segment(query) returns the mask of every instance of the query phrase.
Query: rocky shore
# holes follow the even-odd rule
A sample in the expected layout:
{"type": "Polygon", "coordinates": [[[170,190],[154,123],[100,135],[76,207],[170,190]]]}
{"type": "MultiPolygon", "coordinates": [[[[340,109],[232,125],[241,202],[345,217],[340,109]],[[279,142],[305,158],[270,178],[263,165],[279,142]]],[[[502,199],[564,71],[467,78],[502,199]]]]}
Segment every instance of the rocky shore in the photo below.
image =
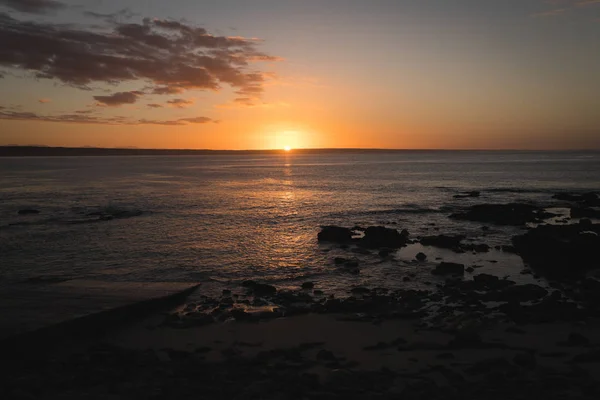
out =
{"type": "MultiPolygon", "coordinates": [[[[415,255],[414,268],[431,276],[426,290],[357,286],[348,287],[345,296],[330,294],[316,281],[304,281],[294,290],[282,290],[265,282],[250,280],[224,290],[220,296],[202,296],[164,315],[158,315],[104,336],[39,354],[12,361],[6,384],[0,390],[1,398],[172,398],[249,399],[426,398],[495,399],[539,397],[549,399],[578,398],[600,399],[600,285],[593,272],[600,266],[600,223],[593,221],[600,205],[598,193],[559,193],[552,200],[571,210],[571,220],[551,224],[546,221],[555,216],[547,207],[529,204],[476,204],[448,216],[452,219],[496,226],[521,226],[524,231],[496,250],[521,256],[526,264],[521,274],[538,275],[538,283],[524,283],[479,271],[480,266],[431,259],[425,251],[415,255]]],[[[464,236],[443,234],[413,237],[408,230],[390,226],[323,226],[315,239],[337,249],[330,262],[339,270],[352,276],[361,274],[361,261],[354,255],[368,253],[384,260],[393,258],[398,249],[417,243],[461,253],[485,253],[493,249],[489,244],[466,242],[464,236]]],[[[477,199],[481,194],[475,191],[456,198],[477,199]]],[[[416,276],[409,273],[403,278],[407,283],[416,276]]]]}

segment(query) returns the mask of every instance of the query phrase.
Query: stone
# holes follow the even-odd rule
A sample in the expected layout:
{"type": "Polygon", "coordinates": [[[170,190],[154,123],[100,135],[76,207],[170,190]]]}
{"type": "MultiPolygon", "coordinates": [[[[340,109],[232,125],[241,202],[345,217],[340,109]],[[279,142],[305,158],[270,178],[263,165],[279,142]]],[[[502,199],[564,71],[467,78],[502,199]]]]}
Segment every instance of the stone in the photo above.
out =
{"type": "Polygon", "coordinates": [[[472,206],[464,212],[452,214],[449,218],[487,223],[492,223],[498,225],[504,225],[521,226],[529,223],[538,222],[556,215],[547,212],[543,209],[533,205],[521,203],[511,203],[507,204],[481,204],[472,206]]]}
{"type": "Polygon", "coordinates": [[[464,275],[465,268],[464,264],[461,264],[449,262],[441,262],[432,272],[432,274],[437,275],[464,275]]]}
{"type": "Polygon", "coordinates": [[[469,273],[472,273],[476,270],[472,267],[469,267],[464,270],[469,273]]]}
{"type": "Polygon", "coordinates": [[[343,227],[335,226],[324,226],[318,234],[318,241],[323,242],[346,243],[352,241],[352,230],[343,227]]]}
{"type": "Polygon", "coordinates": [[[425,253],[421,252],[419,252],[415,257],[417,261],[423,262],[427,259],[427,255],[425,253]]]}
{"type": "Polygon", "coordinates": [[[594,224],[590,226],[583,226],[577,224],[569,225],[540,225],[524,234],[513,237],[512,241],[516,251],[530,267],[542,273],[551,278],[571,278],[583,275],[589,270],[597,268],[600,263],[600,235],[600,224],[594,224]]]}
{"type": "Polygon", "coordinates": [[[596,219],[600,218],[600,210],[596,208],[586,207],[575,207],[570,209],[570,217],[573,218],[592,218],[596,219]]]}
{"type": "Polygon", "coordinates": [[[274,286],[266,284],[258,283],[254,281],[250,280],[251,281],[243,281],[242,285],[252,291],[254,295],[261,296],[271,296],[276,294],[277,290],[274,286]]]}
{"type": "Polygon", "coordinates": [[[407,242],[407,238],[401,235],[396,229],[388,228],[381,226],[371,226],[366,229],[364,237],[360,240],[360,244],[369,248],[382,248],[384,247],[394,249],[404,247],[407,242]]]}
{"type": "Polygon", "coordinates": [[[301,286],[302,288],[303,289],[313,289],[314,287],[314,283],[312,282],[304,282],[304,284],[303,282],[301,286]]]}

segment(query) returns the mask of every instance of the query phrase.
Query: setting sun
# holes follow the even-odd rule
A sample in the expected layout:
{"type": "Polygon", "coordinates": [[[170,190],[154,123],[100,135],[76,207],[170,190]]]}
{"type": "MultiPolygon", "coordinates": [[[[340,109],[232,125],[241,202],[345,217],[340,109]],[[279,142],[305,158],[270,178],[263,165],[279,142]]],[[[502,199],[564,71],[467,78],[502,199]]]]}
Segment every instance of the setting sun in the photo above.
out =
{"type": "Polygon", "coordinates": [[[284,151],[288,152],[292,150],[291,146],[284,146],[284,151]]]}

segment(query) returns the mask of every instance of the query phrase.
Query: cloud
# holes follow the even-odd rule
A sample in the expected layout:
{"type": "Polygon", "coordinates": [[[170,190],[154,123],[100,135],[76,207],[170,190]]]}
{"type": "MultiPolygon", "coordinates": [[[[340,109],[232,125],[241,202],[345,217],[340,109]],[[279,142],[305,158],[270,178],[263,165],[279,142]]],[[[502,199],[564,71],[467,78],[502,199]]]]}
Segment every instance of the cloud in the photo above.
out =
{"type": "Polygon", "coordinates": [[[551,17],[561,15],[563,14],[568,10],[564,8],[560,9],[556,9],[545,11],[538,13],[532,15],[535,17],[551,17]]]}
{"type": "Polygon", "coordinates": [[[278,57],[272,57],[257,50],[258,40],[238,37],[214,36],[204,29],[175,21],[154,19],[145,19],[140,23],[116,23],[111,30],[101,31],[47,23],[17,20],[5,14],[0,14],[0,66],[31,71],[36,78],[57,80],[67,84],[83,88],[92,83],[108,83],[115,84],[131,81],[145,81],[151,83],[154,91],[169,93],[188,89],[219,90],[226,84],[242,95],[260,96],[266,76],[262,72],[250,69],[250,65],[258,60],[265,61],[277,61],[278,57]]]}
{"type": "Polygon", "coordinates": [[[100,19],[108,23],[116,24],[123,20],[129,20],[136,16],[136,14],[128,8],[124,8],[124,9],[117,11],[113,13],[101,13],[89,11],[85,11],[83,14],[89,17],[100,19]]]}
{"type": "Polygon", "coordinates": [[[53,0],[0,0],[0,4],[19,12],[28,13],[39,14],[43,14],[61,9],[66,8],[65,4],[61,2],[53,0]]]}
{"type": "Polygon", "coordinates": [[[158,86],[160,87],[150,88],[150,93],[153,94],[157,94],[161,95],[168,94],[179,94],[184,92],[185,91],[183,88],[176,86],[158,86]]]}
{"type": "Polygon", "coordinates": [[[204,124],[212,122],[218,122],[206,117],[195,117],[183,118],[172,120],[164,120],[130,119],[122,116],[108,117],[90,116],[88,110],[84,110],[78,111],[72,114],[46,115],[41,115],[33,112],[5,111],[5,107],[0,106],[0,119],[7,120],[41,121],[48,122],[76,123],[114,125],[146,125],[144,124],[181,126],[191,124],[204,124]]]}
{"type": "Polygon", "coordinates": [[[167,101],[168,104],[173,107],[178,108],[184,108],[188,107],[194,103],[194,100],[190,100],[178,98],[175,99],[167,101]]]}
{"type": "Polygon", "coordinates": [[[164,107],[160,104],[152,103],[146,105],[150,108],[160,108],[164,107]]]}
{"type": "Polygon", "coordinates": [[[94,99],[101,105],[113,107],[117,107],[126,104],[132,104],[136,102],[141,94],[144,94],[139,91],[131,91],[129,92],[118,92],[111,95],[103,96],[94,96],[94,99]]]}
{"type": "Polygon", "coordinates": [[[42,99],[38,99],[38,102],[43,104],[51,102],[51,100],[47,98],[40,98],[42,99]]]}

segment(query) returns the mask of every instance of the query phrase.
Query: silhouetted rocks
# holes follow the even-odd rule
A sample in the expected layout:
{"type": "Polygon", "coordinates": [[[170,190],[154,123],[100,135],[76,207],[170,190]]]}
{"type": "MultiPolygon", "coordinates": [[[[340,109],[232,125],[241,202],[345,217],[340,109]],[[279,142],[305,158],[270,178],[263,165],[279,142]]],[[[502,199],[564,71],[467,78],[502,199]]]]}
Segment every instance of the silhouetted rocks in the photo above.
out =
{"type": "Polygon", "coordinates": [[[454,198],[476,198],[480,197],[480,192],[478,191],[470,191],[472,192],[468,192],[460,194],[454,195],[454,198]]]}
{"type": "Polygon", "coordinates": [[[415,257],[417,261],[423,262],[427,259],[427,255],[425,253],[421,252],[419,252],[415,257]]]}
{"type": "Polygon", "coordinates": [[[600,209],[588,207],[574,207],[576,208],[571,208],[570,213],[571,218],[590,218],[599,219],[600,217],[600,209]]]}
{"type": "Polygon", "coordinates": [[[352,240],[352,230],[343,227],[335,226],[324,226],[318,235],[318,241],[321,242],[347,243],[352,240]]]}
{"type": "Polygon", "coordinates": [[[553,198],[559,200],[579,203],[585,206],[592,207],[600,207],[600,198],[597,193],[593,192],[588,192],[583,194],[569,193],[558,193],[553,196],[553,198]]]}
{"type": "Polygon", "coordinates": [[[483,204],[471,206],[467,211],[450,215],[450,218],[464,220],[487,223],[492,223],[498,225],[504,225],[519,226],[527,223],[540,222],[547,218],[554,216],[554,214],[547,212],[543,209],[533,205],[520,203],[511,203],[509,204],[483,204]]]}
{"type": "Polygon", "coordinates": [[[373,226],[366,229],[364,237],[360,240],[360,244],[369,248],[380,248],[384,247],[393,249],[405,246],[407,242],[407,237],[398,232],[396,229],[388,228],[381,226],[373,226]]]}
{"type": "Polygon", "coordinates": [[[305,282],[301,285],[302,289],[313,289],[314,287],[314,283],[312,282],[305,282]]]}
{"type": "Polygon", "coordinates": [[[456,249],[460,248],[461,242],[466,237],[462,235],[449,236],[441,234],[443,235],[428,236],[421,238],[420,242],[422,245],[450,249],[456,249]]]}
{"type": "Polygon", "coordinates": [[[21,215],[35,215],[40,213],[40,211],[35,209],[20,209],[22,210],[18,210],[18,214],[21,215]]]}
{"type": "Polygon", "coordinates": [[[543,225],[530,230],[526,234],[513,237],[513,242],[516,252],[533,268],[550,276],[557,277],[577,276],[591,269],[597,268],[600,264],[600,223],[589,226],[577,225],[543,225]]]}
{"type": "Polygon", "coordinates": [[[449,262],[441,262],[432,272],[432,274],[437,275],[464,275],[465,269],[464,264],[453,263],[449,262]]]}

